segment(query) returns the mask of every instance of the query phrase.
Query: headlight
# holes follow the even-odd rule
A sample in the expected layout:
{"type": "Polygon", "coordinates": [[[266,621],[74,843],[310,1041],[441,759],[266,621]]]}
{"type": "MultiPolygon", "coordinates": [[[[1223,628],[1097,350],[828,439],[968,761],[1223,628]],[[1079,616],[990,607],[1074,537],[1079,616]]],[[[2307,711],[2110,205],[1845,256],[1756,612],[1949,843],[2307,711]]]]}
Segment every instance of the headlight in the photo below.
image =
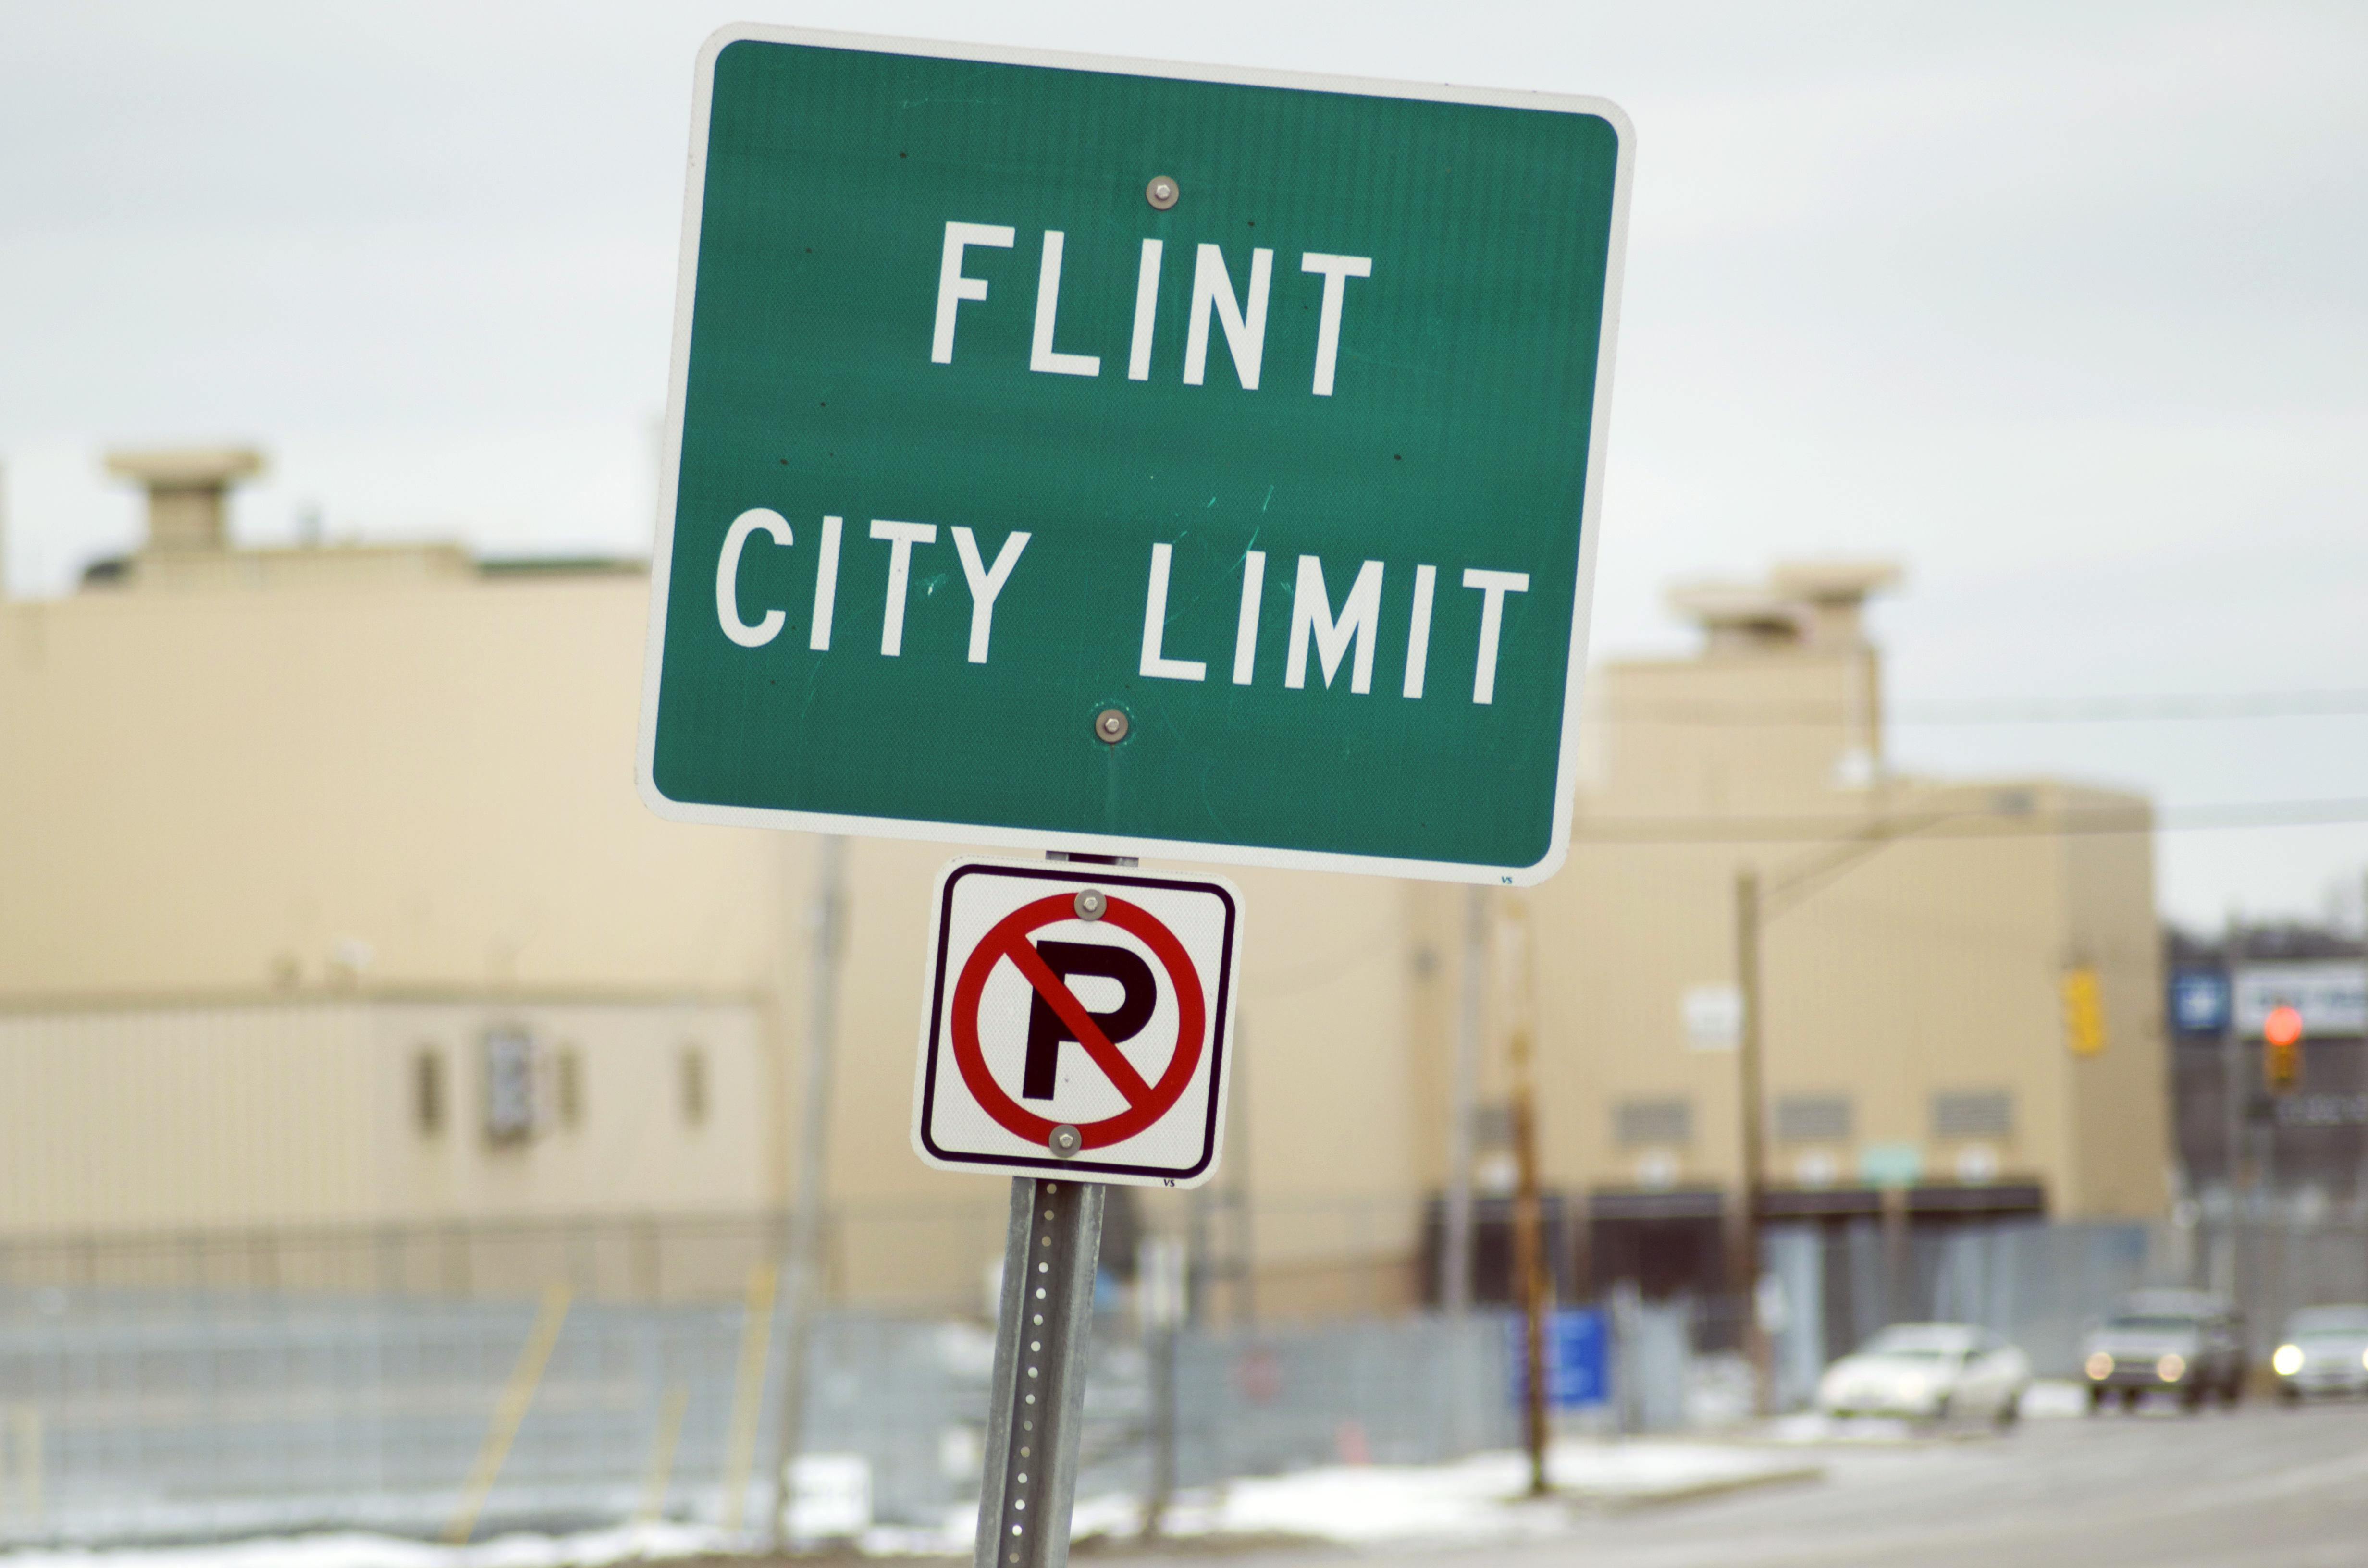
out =
{"type": "Polygon", "coordinates": [[[2163,1356],[2156,1364],[2157,1376],[2164,1382],[2177,1382],[2184,1373],[2187,1364],[2182,1357],[2176,1353],[2170,1353],[2163,1356]]]}
{"type": "Polygon", "coordinates": [[[2114,1367],[2114,1359],[2110,1354],[2100,1351],[2089,1354],[2085,1362],[2086,1374],[2093,1381],[2102,1381],[2110,1376],[2114,1367]]]}
{"type": "Polygon", "coordinates": [[[2279,1375],[2291,1377],[2301,1370],[2305,1363],[2305,1355],[2297,1345],[2287,1344],[2280,1346],[2273,1354],[2271,1360],[2272,1368],[2279,1375]]]}
{"type": "Polygon", "coordinates": [[[1921,1376],[1911,1374],[1902,1378],[1896,1386],[1898,1394],[1904,1401],[1911,1403],[1920,1402],[1926,1398],[1930,1391],[1927,1380],[1921,1376]]]}

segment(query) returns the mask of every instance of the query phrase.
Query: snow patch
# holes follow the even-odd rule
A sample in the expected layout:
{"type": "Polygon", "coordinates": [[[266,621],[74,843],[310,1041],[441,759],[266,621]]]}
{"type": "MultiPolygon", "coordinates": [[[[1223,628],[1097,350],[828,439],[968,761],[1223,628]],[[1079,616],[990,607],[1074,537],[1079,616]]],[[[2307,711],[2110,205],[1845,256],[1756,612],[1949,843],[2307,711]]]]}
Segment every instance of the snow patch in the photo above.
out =
{"type": "MultiPolygon", "coordinates": [[[[1281,1476],[1251,1478],[1179,1494],[1163,1524],[1171,1537],[1294,1537],[1357,1546],[1398,1542],[1486,1543],[1540,1539],[1567,1530],[1580,1508],[1673,1500],[1701,1492],[1814,1474],[1794,1453],[1702,1442],[1565,1440],[1549,1449],[1548,1472],[1554,1492],[1544,1499],[1527,1496],[1527,1461],[1517,1452],[1490,1452],[1436,1466],[1334,1465],[1281,1476]]],[[[711,1527],[662,1524],[558,1536],[511,1535],[460,1548],[359,1532],[272,1538],[209,1545],[27,1551],[0,1556],[0,1568],[593,1568],[636,1560],[677,1558],[728,1550],[733,1542],[711,1527]]],[[[964,1504],[934,1527],[877,1527],[863,1533],[860,1547],[871,1555],[969,1554],[976,1510],[964,1504]]],[[[1137,1536],[1143,1524],[1139,1496],[1104,1494],[1078,1500],[1072,1536],[1137,1536]]]]}

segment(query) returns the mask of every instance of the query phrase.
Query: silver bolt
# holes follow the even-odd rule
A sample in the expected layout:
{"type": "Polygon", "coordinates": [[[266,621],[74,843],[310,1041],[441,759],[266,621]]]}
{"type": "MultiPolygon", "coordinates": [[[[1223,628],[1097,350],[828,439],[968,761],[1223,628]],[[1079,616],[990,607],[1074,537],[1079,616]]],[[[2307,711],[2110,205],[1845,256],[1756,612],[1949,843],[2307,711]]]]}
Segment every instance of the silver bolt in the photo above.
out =
{"type": "Polygon", "coordinates": [[[1116,744],[1126,737],[1131,728],[1131,721],[1125,712],[1116,708],[1108,708],[1097,713],[1094,722],[1094,731],[1098,738],[1108,744],[1116,744]]]}
{"type": "Polygon", "coordinates": [[[1074,899],[1074,907],[1076,917],[1083,921],[1096,921],[1101,918],[1107,908],[1106,895],[1099,889],[1088,888],[1078,891],[1074,899]]]}
{"type": "Polygon", "coordinates": [[[1153,178],[1145,187],[1146,199],[1154,209],[1163,210],[1173,208],[1178,202],[1180,192],[1177,183],[1171,176],[1160,176],[1153,178]]]}
{"type": "Polygon", "coordinates": [[[1073,1157],[1080,1151],[1082,1144],[1081,1135],[1076,1126],[1064,1124],[1053,1128],[1048,1141],[1051,1151],[1057,1156],[1064,1158],[1073,1157]]]}

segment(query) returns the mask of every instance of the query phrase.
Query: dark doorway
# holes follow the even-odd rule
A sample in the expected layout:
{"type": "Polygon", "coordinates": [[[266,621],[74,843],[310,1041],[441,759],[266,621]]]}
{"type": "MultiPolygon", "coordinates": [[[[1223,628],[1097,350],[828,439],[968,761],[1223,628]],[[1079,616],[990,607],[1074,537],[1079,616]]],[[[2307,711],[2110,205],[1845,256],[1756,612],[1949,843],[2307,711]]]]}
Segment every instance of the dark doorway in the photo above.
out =
{"type": "MultiPolygon", "coordinates": [[[[1509,1305],[1514,1303],[1513,1277],[1512,1199],[1504,1197],[1476,1198],[1473,1199],[1473,1273],[1470,1300],[1477,1305],[1509,1305]]],[[[1553,1297],[1568,1301],[1578,1282],[1573,1265],[1569,1221],[1572,1208],[1562,1192],[1547,1191],[1540,1193],[1541,1232],[1553,1297]]],[[[1445,1199],[1435,1193],[1426,1203],[1420,1254],[1421,1298],[1427,1306],[1440,1305],[1440,1269],[1444,1248],[1445,1199]]]]}
{"type": "Polygon", "coordinates": [[[1599,1191],[1589,1196],[1588,1244],[1591,1291],[1599,1296],[1618,1281],[1633,1281],[1645,1297],[1656,1300],[1680,1295],[1706,1298],[1723,1294],[1726,1277],[1723,1194],[1713,1188],[1650,1192],[1599,1191]]]}

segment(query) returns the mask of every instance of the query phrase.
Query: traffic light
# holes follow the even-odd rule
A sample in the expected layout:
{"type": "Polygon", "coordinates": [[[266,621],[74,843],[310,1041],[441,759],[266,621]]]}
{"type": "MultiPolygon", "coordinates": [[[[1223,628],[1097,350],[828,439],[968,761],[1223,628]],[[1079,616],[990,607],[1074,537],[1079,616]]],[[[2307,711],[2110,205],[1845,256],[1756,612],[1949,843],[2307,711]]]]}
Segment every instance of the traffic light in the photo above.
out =
{"type": "Polygon", "coordinates": [[[2271,1093],[2283,1093],[2294,1088],[2300,1074],[2300,1045],[2304,1033],[2304,1023],[2297,1007],[2283,1004],[2271,1009],[2263,1021],[2263,1037],[2265,1041],[2264,1074],[2267,1085],[2271,1093]]]}
{"type": "Polygon", "coordinates": [[[2059,980],[2066,1044],[2075,1056],[2095,1056],[2106,1050],[2107,1035],[2099,973],[2095,968],[2084,965],[2066,970],[2059,980]]]}

